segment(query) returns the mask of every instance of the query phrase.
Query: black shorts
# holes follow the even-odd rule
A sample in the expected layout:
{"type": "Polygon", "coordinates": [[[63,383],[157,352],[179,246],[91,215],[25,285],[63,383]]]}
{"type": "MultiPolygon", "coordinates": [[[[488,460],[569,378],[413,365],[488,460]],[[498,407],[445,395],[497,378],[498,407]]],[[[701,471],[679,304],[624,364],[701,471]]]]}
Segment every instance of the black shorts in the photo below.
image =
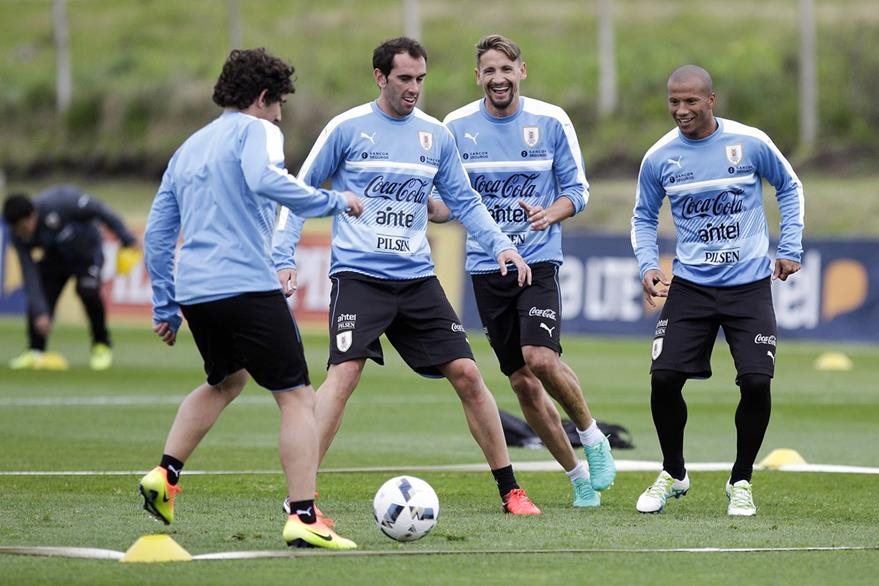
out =
{"type": "Polygon", "coordinates": [[[710,359],[719,328],[722,328],[733,357],[738,377],[747,374],[764,374],[773,377],[775,363],[777,331],[769,278],[745,285],[730,287],[711,287],[699,285],[674,276],[654,334],[651,372],[658,370],[671,370],[686,373],[689,378],[707,378],[711,376],[710,359]]]}
{"type": "Polygon", "coordinates": [[[329,330],[330,347],[328,364],[338,364],[356,359],[367,358],[384,365],[380,336],[384,333],[406,363],[418,374],[428,377],[442,377],[437,366],[459,358],[474,358],[462,324],[447,299],[438,279],[434,276],[409,280],[384,280],[348,272],[331,275],[332,283],[329,330]]]}
{"type": "Polygon", "coordinates": [[[241,294],[220,300],[181,306],[181,310],[188,324],[203,360],[208,383],[216,386],[227,377],[244,367],[259,385],[271,391],[280,391],[310,384],[301,337],[283,294],[278,290],[274,291],[241,294]]]}
{"type": "Polygon", "coordinates": [[[560,342],[560,318],[561,304],[558,277],[558,265],[549,261],[532,264],[532,285],[523,287],[518,286],[517,273],[510,272],[505,276],[495,273],[471,275],[479,315],[489,341],[499,361],[501,370],[505,375],[509,376],[524,366],[525,362],[521,348],[525,345],[548,347],[561,355],[562,349],[560,342]]]}

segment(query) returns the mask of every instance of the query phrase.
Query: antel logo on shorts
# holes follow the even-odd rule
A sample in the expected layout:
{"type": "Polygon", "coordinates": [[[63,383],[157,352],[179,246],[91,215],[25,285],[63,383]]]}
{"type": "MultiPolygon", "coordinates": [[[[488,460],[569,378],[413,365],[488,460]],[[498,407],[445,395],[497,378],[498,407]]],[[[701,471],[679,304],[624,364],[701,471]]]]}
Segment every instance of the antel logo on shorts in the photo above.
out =
{"type": "Polygon", "coordinates": [[[754,343],[757,344],[765,344],[767,345],[776,346],[776,336],[772,335],[767,336],[759,333],[755,336],[754,343]]]}
{"type": "Polygon", "coordinates": [[[351,330],[355,329],[357,316],[356,314],[341,313],[337,317],[337,331],[347,330],[351,330]]]}
{"type": "Polygon", "coordinates": [[[543,309],[535,307],[531,307],[528,316],[533,317],[539,317],[556,321],[556,312],[551,309],[543,309]]]}
{"type": "Polygon", "coordinates": [[[668,324],[668,319],[660,319],[657,323],[655,330],[654,337],[658,337],[665,336],[668,324]]]}

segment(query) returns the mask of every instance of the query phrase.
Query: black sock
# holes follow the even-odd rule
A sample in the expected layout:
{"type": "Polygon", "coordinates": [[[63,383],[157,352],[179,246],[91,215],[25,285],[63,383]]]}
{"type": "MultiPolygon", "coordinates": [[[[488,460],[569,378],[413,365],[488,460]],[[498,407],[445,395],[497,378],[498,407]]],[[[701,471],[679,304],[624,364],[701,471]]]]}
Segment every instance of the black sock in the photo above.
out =
{"type": "Polygon", "coordinates": [[[663,456],[663,469],[677,480],[682,480],[686,474],[683,452],[684,431],[687,420],[687,407],[682,394],[682,389],[686,379],[686,375],[677,371],[663,370],[657,370],[652,373],[651,382],[651,412],[663,456]]]}
{"type": "Polygon", "coordinates": [[[303,523],[312,524],[317,520],[314,508],[314,499],[298,501],[290,501],[289,503],[291,514],[295,514],[303,523]]]}
{"type": "Polygon", "coordinates": [[[173,485],[177,484],[184,465],[182,462],[175,458],[166,454],[163,454],[160,464],[161,467],[167,470],[167,477],[169,484],[173,485]]]}
{"type": "Polygon", "coordinates": [[[508,466],[491,471],[495,479],[501,498],[505,497],[510,491],[519,488],[519,486],[516,481],[512,465],[508,465],[508,466]]]}
{"type": "Polygon", "coordinates": [[[739,378],[738,383],[740,388],[741,396],[735,415],[735,421],[737,432],[737,450],[736,459],[731,472],[730,483],[733,484],[741,479],[750,482],[754,463],[763,441],[770,417],[771,411],[770,376],[760,374],[746,374],[739,378]]]}

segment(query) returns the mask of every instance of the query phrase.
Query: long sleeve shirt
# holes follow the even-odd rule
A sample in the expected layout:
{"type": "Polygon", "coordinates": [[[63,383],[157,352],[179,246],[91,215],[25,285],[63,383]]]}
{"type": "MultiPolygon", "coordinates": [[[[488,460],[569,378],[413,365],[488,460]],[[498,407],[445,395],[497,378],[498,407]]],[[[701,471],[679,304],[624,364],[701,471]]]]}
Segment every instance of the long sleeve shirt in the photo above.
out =
{"type": "Polygon", "coordinates": [[[27,302],[30,312],[39,315],[48,312],[39,271],[31,255],[31,251],[38,247],[43,249],[46,259],[54,258],[67,263],[99,263],[103,260],[102,249],[103,240],[99,227],[103,223],[126,247],[135,243],[136,239],[119,216],[103,202],[75,187],[62,185],[53,187],[35,196],[33,202],[37,217],[37,225],[34,235],[26,241],[14,236],[12,241],[21,265],[27,302]]]}
{"type": "Polygon", "coordinates": [[[673,269],[673,275],[707,286],[730,286],[754,282],[772,275],[772,265],[769,253],[769,233],[763,202],[763,179],[774,187],[780,211],[780,232],[776,257],[801,262],[804,219],[804,193],[799,179],[789,163],[766,134],[759,130],[731,120],[716,118],[719,127],[710,136],[699,140],[688,139],[675,128],[659,140],[646,152],[640,168],[631,228],[631,239],[642,277],[648,269],[659,268],[657,230],[659,210],[664,198],[668,197],[676,230],[677,243],[673,269]]]}
{"type": "Polygon", "coordinates": [[[152,206],[144,238],[146,266],[152,282],[155,321],[179,326],[178,305],[212,301],[243,293],[281,289],[271,259],[271,244],[278,204],[286,205],[304,217],[332,215],[346,211],[348,201],[341,193],[310,187],[289,174],[284,167],[282,132],[273,123],[240,112],[226,111],[215,120],[192,135],[171,158],[152,206]],[[175,248],[181,235],[183,239],[175,260],[175,248]]]}
{"type": "MultiPolygon", "coordinates": [[[[562,226],[557,223],[542,231],[532,230],[526,211],[520,207],[519,200],[548,209],[560,196],[570,199],[576,215],[586,207],[589,196],[589,185],[585,175],[583,159],[575,130],[567,114],[559,107],[531,98],[521,97],[515,114],[499,118],[488,113],[483,98],[449,113],[444,121],[454,136],[472,185],[480,194],[491,215],[528,263],[547,261],[562,264],[562,226]]],[[[498,271],[497,264],[472,237],[468,236],[466,246],[466,270],[472,274],[498,271]]]]}
{"type": "MultiPolygon", "coordinates": [[[[363,197],[365,211],[358,219],[340,215],[333,219],[330,274],[350,271],[378,278],[399,280],[419,278],[436,274],[426,233],[428,197],[434,186],[444,194],[444,200],[474,240],[495,259],[502,251],[515,248],[497,226],[477,193],[471,187],[452,135],[440,122],[417,109],[404,118],[394,118],[384,113],[374,101],[352,109],[334,118],[322,131],[298,175],[307,184],[317,186],[328,180],[334,189],[349,190],[363,197]]],[[[282,211],[274,246],[275,268],[290,268],[302,221],[289,217],[282,211]]]]}

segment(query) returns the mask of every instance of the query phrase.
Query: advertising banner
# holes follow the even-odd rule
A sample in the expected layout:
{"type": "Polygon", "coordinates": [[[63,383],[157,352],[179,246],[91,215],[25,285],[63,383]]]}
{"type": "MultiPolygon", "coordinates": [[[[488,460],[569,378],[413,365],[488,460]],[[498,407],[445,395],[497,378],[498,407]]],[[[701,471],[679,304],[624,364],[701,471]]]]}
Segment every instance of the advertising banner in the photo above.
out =
{"type": "MultiPolygon", "coordinates": [[[[802,270],[784,282],[774,281],[772,287],[779,331],[787,339],[829,339],[843,341],[879,342],[879,242],[872,240],[810,240],[806,242],[802,270]]],[[[581,234],[567,234],[562,245],[566,253],[560,275],[563,330],[568,333],[641,335],[652,336],[658,315],[658,308],[652,308],[643,301],[639,270],[628,237],[581,234]]],[[[462,316],[466,328],[473,329],[481,327],[469,283],[464,294],[462,316]]],[[[673,240],[660,241],[662,270],[670,277],[674,248],[673,240]]]]}
{"type": "MultiPolygon", "coordinates": [[[[809,239],[806,243],[802,270],[784,282],[773,282],[773,294],[779,331],[786,338],[879,342],[879,241],[864,239],[809,239]]],[[[659,311],[643,302],[638,268],[627,236],[572,233],[565,236],[563,246],[567,252],[560,274],[563,329],[568,333],[652,336],[659,311]]],[[[329,230],[305,233],[297,250],[298,288],[290,303],[299,322],[317,326],[326,326],[331,283],[327,277],[330,261],[329,230]]],[[[104,291],[110,316],[128,316],[148,320],[151,315],[151,292],[148,278],[141,262],[125,275],[115,274],[117,243],[109,234],[105,243],[104,291]]],[[[432,235],[431,240],[438,271],[449,298],[459,311],[467,329],[481,329],[469,279],[463,272],[463,250],[459,232],[450,230],[432,235]]],[[[3,225],[0,232],[0,314],[23,314],[25,301],[17,257],[9,242],[8,230],[3,225]]],[[[81,310],[68,289],[59,306],[58,319],[80,319],[81,310]]],[[[660,245],[662,269],[670,276],[673,241],[661,240],[660,245]]]]}

